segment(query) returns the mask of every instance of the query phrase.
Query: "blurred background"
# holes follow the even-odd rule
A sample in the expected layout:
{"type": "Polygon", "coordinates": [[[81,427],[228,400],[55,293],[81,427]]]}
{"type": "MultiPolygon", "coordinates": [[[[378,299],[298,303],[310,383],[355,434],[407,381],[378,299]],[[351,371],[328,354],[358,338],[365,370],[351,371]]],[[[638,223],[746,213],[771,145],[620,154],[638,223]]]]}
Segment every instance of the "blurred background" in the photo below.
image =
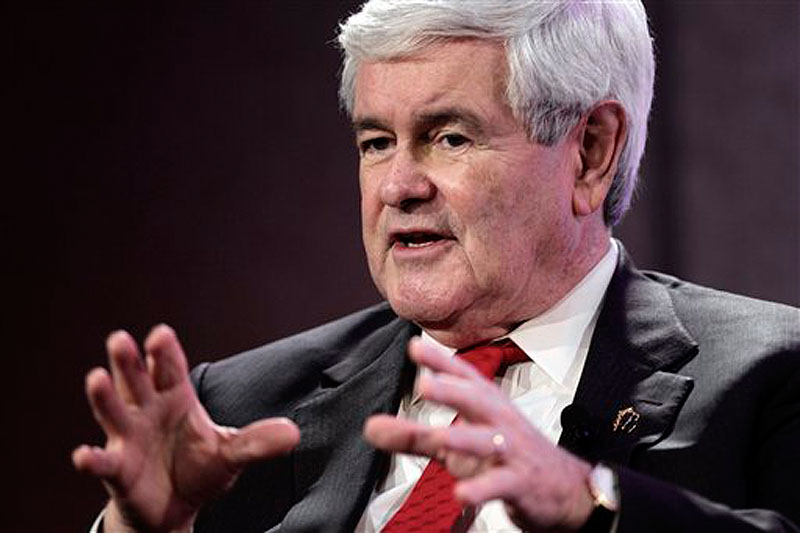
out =
{"type": "MultiPolygon", "coordinates": [[[[87,528],[105,500],[101,484],[73,472],[69,458],[72,448],[82,442],[102,443],[83,395],[83,376],[92,366],[104,364],[104,337],[121,326],[141,339],[153,324],[166,321],[178,330],[192,364],[225,356],[321,323],[377,301],[360,245],[356,154],[347,119],[339,110],[336,95],[339,55],[332,44],[337,23],[357,6],[357,1],[275,0],[237,2],[52,4],[31,2],[3,8],[3,122],[5,126],[3,188],[5,368],[10,370],[4,410],[6,471],[10,476],[4,531],[79,531],[87,528]]],[[[800,5],[797,1],[646,2],[656,40],[658,71],[651,133],[638,202],[617,233],[641,267],[659,269],[718,288],[795,305],[800,304],[800,88],[800,5]]]]}

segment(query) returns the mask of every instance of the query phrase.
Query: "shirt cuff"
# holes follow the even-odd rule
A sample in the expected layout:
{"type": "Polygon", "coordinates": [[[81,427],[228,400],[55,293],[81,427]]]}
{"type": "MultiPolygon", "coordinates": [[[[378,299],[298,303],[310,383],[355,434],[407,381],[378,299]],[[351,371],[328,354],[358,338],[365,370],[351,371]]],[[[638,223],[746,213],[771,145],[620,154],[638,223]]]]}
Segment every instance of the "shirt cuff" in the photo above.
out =
{"type": "Polygon", "coordinates": [[[103,533],[103,519],[106,511],[103,509],[98,516],[91,527],[88,533],[103,533]]]}

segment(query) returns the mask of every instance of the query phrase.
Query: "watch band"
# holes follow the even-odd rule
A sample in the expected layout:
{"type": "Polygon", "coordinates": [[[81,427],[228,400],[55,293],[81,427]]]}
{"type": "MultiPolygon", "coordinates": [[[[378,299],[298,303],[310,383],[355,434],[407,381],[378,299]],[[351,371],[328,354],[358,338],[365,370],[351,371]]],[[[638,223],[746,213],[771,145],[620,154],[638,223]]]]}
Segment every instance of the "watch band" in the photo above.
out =
{"type": "Polygon", "coordinates": [[[612,468],[603,463],[599,463],[594,466],[587,479],[587,486],[594,502],[594,507],[586,523],[578,530],[583,533],[610,533],[619,509],[619,501],[616,474],[612,468]]]}

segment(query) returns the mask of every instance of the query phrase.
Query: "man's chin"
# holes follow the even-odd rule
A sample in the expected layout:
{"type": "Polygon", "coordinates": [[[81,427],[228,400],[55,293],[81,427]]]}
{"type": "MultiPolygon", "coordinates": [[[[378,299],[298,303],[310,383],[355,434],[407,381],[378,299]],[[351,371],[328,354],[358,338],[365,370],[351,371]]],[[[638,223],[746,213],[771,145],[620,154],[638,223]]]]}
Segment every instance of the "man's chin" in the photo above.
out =
{"type": "Polygon", "coordinates": [[[449,304],[443,300],[436,301],[432,298],[411,298],[393,297],[389,295],[388,300],[395,313],[402,318],[413,322],[424,328],[435,327],[437,329],[446,328],[448,324],[453,323],[457,314],[457,307],[449,304]]]}
{"type": "Polygon", "coordinates": [[[397,272],[387,268],[387,275],[376,281],[376,285],[392,307],[397,315],[418,324],[443,324],[452,320],[468,307],[475,297],[474,284],[470,278],[463,275],[461,265],[455,265],[450,268],[437,268],[424,271],[397,272]]]}

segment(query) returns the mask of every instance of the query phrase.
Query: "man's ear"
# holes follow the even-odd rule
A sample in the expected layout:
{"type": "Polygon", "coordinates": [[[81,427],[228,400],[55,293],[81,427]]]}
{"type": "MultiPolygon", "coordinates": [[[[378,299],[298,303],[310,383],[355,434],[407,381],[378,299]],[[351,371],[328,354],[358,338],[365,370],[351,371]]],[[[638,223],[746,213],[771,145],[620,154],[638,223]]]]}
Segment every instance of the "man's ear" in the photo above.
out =
{"type": "Polygon", "coordinates": [[[581,166],[576,178],[573,194],[573,210],[577,216],[587,216],[602,208],[604,202],[617,168],[619,157],[624,146],[627,132],[627,123],[626,114],[621,104],[616,101],[604,101],[595,105],[584,117],[578,125],[576,133],[579,146],[581,166]]]}

